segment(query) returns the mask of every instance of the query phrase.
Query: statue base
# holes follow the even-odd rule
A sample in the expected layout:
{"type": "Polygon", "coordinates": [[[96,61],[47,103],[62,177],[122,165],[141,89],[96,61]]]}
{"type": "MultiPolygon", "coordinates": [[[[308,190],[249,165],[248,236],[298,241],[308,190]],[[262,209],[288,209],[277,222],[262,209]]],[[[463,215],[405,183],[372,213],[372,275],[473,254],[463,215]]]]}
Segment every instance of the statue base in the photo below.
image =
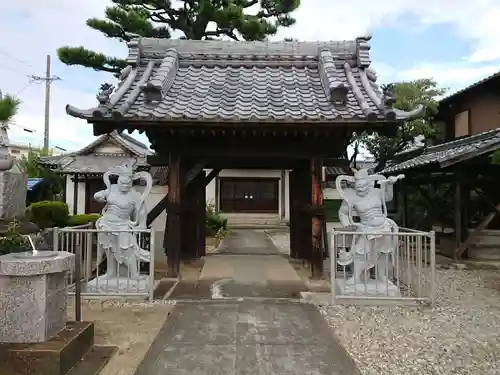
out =
{"type": "Polygon", "coordinates": [[[354,284],[349,278],[348,280],[342,279],[336,279],[337,289],[337,293],[339,294],[357,296],[376,296],[399,297],[401,296],[400,290],[394,283],[390,281],[387,283],[381,281],[375,280],[369,280],[366,284],[354,284]]]}
{"type": "Polygon", "coordinates": [[[97,278],[93,279],[87,283],[86,288],[86,293],[145,293],[148,291],[149,283],[149,276],[140,276],[140,279],[131,279],[123,277],[112,278],[102,277],[97,278]]]}

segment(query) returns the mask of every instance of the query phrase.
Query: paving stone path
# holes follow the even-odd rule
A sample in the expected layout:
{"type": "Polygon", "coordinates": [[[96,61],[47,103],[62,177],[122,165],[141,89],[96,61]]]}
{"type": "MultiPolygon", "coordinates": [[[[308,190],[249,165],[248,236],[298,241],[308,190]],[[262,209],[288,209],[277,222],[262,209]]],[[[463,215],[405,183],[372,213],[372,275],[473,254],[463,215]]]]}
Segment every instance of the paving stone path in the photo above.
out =
{"type": "Polygon", "coordinates": [[[272,299],[286,296],[291,290],[281,291],[275,285],[296,285],[303,289],[303,283],[285,258],[280,256],[276,248],[263,232],[244,230],[235,232],[225,240],[226,254],[207,257],[201,281],[207,285],[215,280],[225,280],[220,289],[225,298],[200,301],[178,302],[134,375],[207,375],[360,375],[355,364],[343,348],[334,338],[328,326],[314,306],[291,299],[272,299]],[[256,290],[261,296],[271,298],[266,300],[248,300],[256,290]]]}

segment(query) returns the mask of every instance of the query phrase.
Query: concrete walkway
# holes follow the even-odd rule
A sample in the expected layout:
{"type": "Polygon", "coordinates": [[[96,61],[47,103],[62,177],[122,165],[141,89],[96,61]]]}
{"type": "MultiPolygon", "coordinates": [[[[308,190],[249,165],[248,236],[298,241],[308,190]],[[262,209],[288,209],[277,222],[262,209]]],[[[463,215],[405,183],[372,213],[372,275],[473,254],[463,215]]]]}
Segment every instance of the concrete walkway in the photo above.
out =
{"type": "Polygon", "coordinates": [[[226,253],[219,255],[207,256],[199,285],[211,285],[211,300],[182,302],[181,298],[144,358],[135,375],[291,375],[356,375],[360,374],[351,358],[334,338],[330,329],[314,306],[297,302],[299,297],[290,297],[290,290],[304,290],[304,284],[286,259],[279,255],[277,250],[264,232],[243,230],[233,232],[225,241],[226,253]],[[269,299],[249,300],[244,297],[266,297],[269,299]]]}
{"type": "Polygon", "coordinates": [[[259,303],[253,302],[220,302],[193,304],[181,304],[176,307],[150,348],[141,364],[137,369],[135,375],[305,375],[360,375],[354,363],[333,337],[327,324],[312,305],[293,303],[259,303]]]}

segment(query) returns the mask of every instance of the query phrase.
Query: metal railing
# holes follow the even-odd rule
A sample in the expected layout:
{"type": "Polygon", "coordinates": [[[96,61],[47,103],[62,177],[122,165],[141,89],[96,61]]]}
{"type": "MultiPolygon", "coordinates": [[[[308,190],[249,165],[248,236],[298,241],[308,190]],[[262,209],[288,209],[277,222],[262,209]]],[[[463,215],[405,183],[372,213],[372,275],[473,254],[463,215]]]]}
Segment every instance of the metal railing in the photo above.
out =
{"type": "Polygon", "coordinates": [[[67,251],[75,254],[75,266],[68,276],[69,293],[76,296],[77,300],[84,298],[123,298],[140,297],[152,300],[155,286],[154,273],[154,249],[155,241],[154,230],[150,229],[111,230],[100,230],[89,228],[65,227],[67,228],[54,228],[53,247],[55,251],[67,251]],[[125,250],[118,250],[116,255],[111,254],[113,248],[119,248],[119,236],[124,234],[131,237],[125,240],[134,240],[138,247],[125,250]],[[110,255],[108,260],[106,252],[99,244],[99,236],[105,236],[100,239],[108,242],[110,255]],[[132,263],[123,257],[128,256],[127,252],[134,252],[139,255],[132,263]]]}
{"type": "Polygon", "coordinates": [[[394,233],[386,232],[357,232],[353,229],[334,230],[330,232],[330,269],[332,304],[345,303],[379,304],[390,303],[410,304],[421,303],[435,305],[436,281],[435,268],[435,232],[423,232],[405,228],[399,228],[399,232],[394,233]],[[357,250],[353,249],[353,244],[357,250]]]}

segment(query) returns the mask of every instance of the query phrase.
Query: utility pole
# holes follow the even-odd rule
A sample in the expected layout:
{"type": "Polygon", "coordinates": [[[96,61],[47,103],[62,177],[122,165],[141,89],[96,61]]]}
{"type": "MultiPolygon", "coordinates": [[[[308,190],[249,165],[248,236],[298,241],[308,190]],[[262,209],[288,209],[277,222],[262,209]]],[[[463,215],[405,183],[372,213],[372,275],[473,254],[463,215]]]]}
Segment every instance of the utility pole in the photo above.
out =
{"type": "Polygon", "coordinates": [[[40,82],[45,81],[45,98],[44,131],[44,140],[43,149],[46,153],[49,149],[49,136],[50,114],[50,86],[53,81],[61,80],[60,77],[51,75],[51,56],[47,54],[46,61],[46,73],[45,77],[43,77],[32,75],[29,77],[35,82],[40,82]]]}

